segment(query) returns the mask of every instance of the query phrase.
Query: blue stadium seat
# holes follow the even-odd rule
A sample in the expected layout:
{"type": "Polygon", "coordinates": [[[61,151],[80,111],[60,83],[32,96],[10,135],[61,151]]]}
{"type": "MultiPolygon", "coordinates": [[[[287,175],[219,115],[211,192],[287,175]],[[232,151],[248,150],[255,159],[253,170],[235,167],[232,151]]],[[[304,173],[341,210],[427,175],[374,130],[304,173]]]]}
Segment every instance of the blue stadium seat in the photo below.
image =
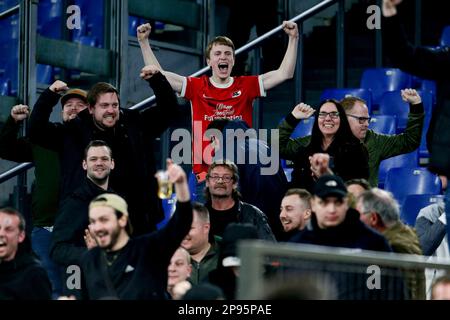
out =
{"type": "Polygon", "coordinates": [[[450,26],[445,26],[443,30],[441,35],[440,44],[441,46],[445,46],[450,47],[450,26]]]}
{"type": "MultiPolygon", "coordinates": [[[[385,115],[395,115],[397,118],[397,132],[402,132],[406,127],[409,111],[409,104],[402,99],[401,94],[399,89],[394,91],[385,92],[382,97],[380,101],[380,106],[379,110],[380,114],[385,115]]],[[[424,108],[426,114],[431,114],[431,109],[432,99],[430,93],[418,90],[418,94],[421,96],[424,108]]]]}
{"type": "Polygon", "coordinates": [[[384,189],[393,193],[398,202],[402,206],[406,196],[414,194],[439,194],[441,191],[441,182],[438,176],[423,168],[417,167],[415,168],[393,168],[388,171],[386,177],[384,189]]]}
{"type": "Polygon", "coordinates": [[[400,216],[401,220],[406,224],[414,227],[417,216],[420,210],[425,207],[436,203],[444,201],[444,195],[422,194],[420,195],[408,195],[405,199],[404,203],[401,207],[400,216]]]}
{"type": "Polygon", "coordinates": [[[418,149],[410,153],[403,154],[383,160],[380,164],[379,169],[378,175],[379,183],[379,187],[383,187],[384,185],[387,174],[388,171],[393,168],[399,168],[403,167],[408,168],[416,168],[419,164],[419,154],[418,149]]]}
{"type": "Polygon", "coordinates": [[[291,182],[292,176],[292,174],[293,168],[284,168],[284,172],[288,182],[291,182]]]}
{"type": "Polygon", "coordinates": [[[133,16],[130,15],[129,18],[128,28],[128,32],[129,36],[133,36],[136,37],[136,30],[139,25],[140,19],[139,17],[133,16]]]}
{"type": "Polygon", "coordinates": [[[158,230],[164,227],[168,222],[172,216],[175,211],[176,207],[176,196],[175,191],[169,199],[162,199],[162,203],[164,214],[164,219],[156,225],[158,230]]]}
{"type": "Polygon", "coordinates": [[[367,89],[361,88],[335,88],[331,89],[325,89],[321,96],[321,101],[328,99],[332,99],[341,100],[348,96],[354,96],[365,100],[370,114],[372,110],[372,98],[371,91],[367,89]]]}
{"type": "Polygon", "coordinates": [[[426,139],[429,126],[431,118],[431,115],[426,115],[424,122],[423,131],[422,129],[421,143],[419,147],[419,154],[420,158],[428,158],[429,156],[429,151],[427,147],[427,141],[426,139]]]}
{"type": "Polygon", "coordinates": [[[86,19],[86,35],[98,39],[99,43],[99,47],[103,47],[104,43],[104,0],[98,0],[94,1],[86,0],[76,0],[75,3],[76,5],[80,6],[82,18],[86,19]]]}
{"type": "Polygon", "coordinates": [[[65,9],[63,13],[63,5],[62,0],[45,0],[39,2],[38,9],[38,25],[37,32],[41,35],[50,38],[56,39],[60,39],[62,35],[62,31],[63,23],[62,19],[65,15],[65,9]]]}
{"type": "Polygon", "coordinates": [[[50,84],[53,82],[54,76],[54,71],[52,66],[50,65],[37,64],[36,69],[36,79],[37,83],[46,84],[50,84]]]}
{"type": "Polygon", "coordinates": [[[4,79],[0,78],[0,95],[3,96],[7,96],[11,95],[11,81],[8,79],[4,79]]]}
{"type": "Polygon", "coordinates": [[[193,172],[191,171],[190,171],[188,179],[188,184],[192,201],[197,201],[196,187],[197,181],[195,176],[193,172]]]}
{"type": "Polygon", "coordinates": [[[391,68],[374,68],[370,69],[366,69],[362,75],[360,87],[367,89],[371,89],[372,95],[372,107],[379,104],[382,96],[384,92],[398,90],[411,87],[412,80],[410,75],[404,72],[399,69],[391,68]]]}
{"type": "Polygon", "coordinates": [[[431,105],[432,109],[433,109],[436,103],[436,93],[437,91],[436,86],[436,82],[432,80],[424,79],[423,79],[420,87],[421,91],[425,92],[429,92],[431,94],[432,102],[431,100],[431,105]]]}
{"type": "Polygon", "coordinates": [[[300,121],[292,133],[290,137],[294,139],[298,137],[302,137],[306,136],[311,135],[311,134],[315,119],[315,117],[311,117],[307,119],[305,119],[300,121]]]}
{"type": "Polygon", "coordinates": [[[396,116],[388,115],[373,115],[371,118],[369,125],[369,129],[371,129],[378,133],[385,134],[394,134],[396,133],[397,123],[396,116]]]}

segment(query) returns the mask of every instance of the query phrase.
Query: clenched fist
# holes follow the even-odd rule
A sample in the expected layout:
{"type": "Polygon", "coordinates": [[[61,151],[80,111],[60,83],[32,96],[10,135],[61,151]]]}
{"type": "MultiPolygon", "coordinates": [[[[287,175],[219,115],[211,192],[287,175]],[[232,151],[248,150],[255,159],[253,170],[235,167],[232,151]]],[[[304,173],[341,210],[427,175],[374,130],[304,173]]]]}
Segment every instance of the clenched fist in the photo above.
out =
{"type": "Polygon", "coordinates": [[[299,36],[297,24],[295,22],[289,21],[283,21],[282,27],[286,34],[287,34],[291,37],[297,37],[299,36]]]}
{"type": "Polygon", "coordinates": [[[308,105],[304,103],[299,103],[301,104],[296,105],[292,111],[292,115],[297,119],[306,119],[310,117],[314,114],[315,110],[311,107],[308,105]]]}
{"type": "Polygon", "coordinates": [[[66,83],[62,81],[58,80],[57,79],[49,88],[50,90],[56,93],[64,92],[65,91],[69,89],[66,83]]]}
{"type": "Polygon", "coordinates": [[[150,23],[140,25],[137,29],[137,35],[138,41],[142,41],[143,40],[148,39],[151,32],[151,27],[150,23]]]}
{"type": "Polygon", "coordinates": [[[405,90],[401,90],[401,94],[402,98],[404,101],[414,105],[417,104],[421,103],[422,101],[420,96],[415,89],[403,89],[405,90]]]}
{"type": "Polygon", "coordinates": [[[160,71],[157,66],[153,65],[148,65],[141,69],[140,77],[145,80],[147,80],[151,78],[152,76],[160,71]]]}
{"type": "Polygon", "coordinates": [[[11,110],[10,114],[11,116],[15,121],[15,122],[19,122],[25,119],[29,116],[30,110],[30,108],[26,105],[18,104],[20,105],[15,105],[11,110]]]}

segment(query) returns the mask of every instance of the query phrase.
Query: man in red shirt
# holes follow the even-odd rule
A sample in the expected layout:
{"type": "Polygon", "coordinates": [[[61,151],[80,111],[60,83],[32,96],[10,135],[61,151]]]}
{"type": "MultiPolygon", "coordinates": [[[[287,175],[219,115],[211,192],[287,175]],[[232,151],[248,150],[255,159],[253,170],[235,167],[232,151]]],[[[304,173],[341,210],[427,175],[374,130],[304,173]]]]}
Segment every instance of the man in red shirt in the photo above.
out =
{"type": "Polygon", "coordinates": [[[203,135],[209,123],[216,119],[225,118],[232,120],[237,119],[244,120],[250,127],[252,123],[252,106],[255,98],[266,95],[266,91],[293,77],[295,69],[298,43],[298,31],[296,23],[289,21],[283,21],[283,29],[289,36],[289,41],[285,55],[278,69],[256,76],[248,76],[230,77],[235,61],[235,50],[233,42],[228,37],[220,36],[213,39],[206,48],[206,61],[212,70],[212,76],[192,77],[186,77],[170,72],[162,70],[155,56],[152,51],[148,40],[151,29],[150,23],[138,26],[137,35],[144,59],[146,65],[153,64],[158,66],[167,78],[172,87],[180,96],[190,100],[192,108],[193,144],[193,170],[199,183],[204,182],[210,159],[208,154],[204,155],[206,146],[210,144],[209,139],[203,139],[203,135]]]}

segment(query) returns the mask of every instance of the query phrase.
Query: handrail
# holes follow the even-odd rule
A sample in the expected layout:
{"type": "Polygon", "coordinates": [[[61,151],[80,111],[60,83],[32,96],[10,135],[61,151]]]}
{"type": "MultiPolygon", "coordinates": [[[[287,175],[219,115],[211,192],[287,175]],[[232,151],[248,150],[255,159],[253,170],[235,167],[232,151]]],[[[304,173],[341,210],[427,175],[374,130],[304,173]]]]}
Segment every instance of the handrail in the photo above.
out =
{"type": "MultiPolygon", "coordinates": [[[[307,10],[291,19],[288,21],[296,22],[300,20],[305,20],[311,16],[327,8],[333,4],[337,2],[337,0],[325,0],[320,3],[307,10]]],[[[260,43],[266,39],[270,37],[281,30],[282,30],[282,25],[280,25],[260,36],[243,46],[237,49],[235,52],[236,55],[253,48],[260,43]]],[[[155,100],[155,96],[154,95],[130,107],[130,109],[139,110],[155,100]]],[[[207,66],[190,75],[191,77],[195,77],[203,74],[207,72],[211,67],[207,66]]]]}
{"type": "MultiPolygon", "coordinates": [[[[289,20],[295,22],[308,19],[311,16],[327,8],[337,2],[339,0],[325,0],[320,3],[314,6],[300,14],[289,20]]],[[[281,24],[273,29],[255,39],[243,46],[237,49],[235,52],[236,55],[253,48],[269,37],[283,29],[281,24]]],[[[33,163],[24,163],[15,167],[0,175],[0,183],[12,178],[17,175],[28,169],[33,167],[33,163]]],[[[133,110],[138,110],[142,109],[150,103],[154,102],[156,97],[154,95],[136,104],[129,108],[133,110]]],[[[190,75],[193,77],[201,75],[207,72],[211,68],[207,66],[190,75]]],[[[14,9],[19,6],[17,6],[7,11],[14,9]]]]}
{"type": "Polygon", "coordinates": [[[0,183],[2,183],[26,171],[34,166],[34,164],[30,162],[26,162],[18,165],[1,174],[0,175],[0,183]]]}
{"type": "Polygon", "coordinates": [[[19,5],[17,5],[0,13],[0,19],[5,18],[6,18],[11,15],[16,11],[19,11],[20,7],[20,3],[19,5]]]}

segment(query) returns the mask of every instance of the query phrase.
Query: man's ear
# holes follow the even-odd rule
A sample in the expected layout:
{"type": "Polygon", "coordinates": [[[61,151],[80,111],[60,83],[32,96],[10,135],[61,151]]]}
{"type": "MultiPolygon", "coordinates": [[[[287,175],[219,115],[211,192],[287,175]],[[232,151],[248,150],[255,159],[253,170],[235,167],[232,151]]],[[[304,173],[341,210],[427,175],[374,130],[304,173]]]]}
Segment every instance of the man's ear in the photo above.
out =
{"type": "Polygon", "coordinates": [[[82,166],[84,170],[87,170],[87,164],[86,160],[83,160],[82,162],[82,166]]]}
{"type": "Polygon", "coordinates": [[[94,112],[95,106],[88,105],[88,109],[90,114],[93,114],[94,112]]]}
{"type": "Polygon", "coordinates": [[[310,219],[311,217],[312,212],[311,209],[306,209],[304,212],[304,220],[310,219]]]}
{"type": "Polygon", "coordinates": [[[25,231],[20,231],[18,241],[18,243],[22,243],[25,239],[26,235],[25,236],[25,231]]]}

